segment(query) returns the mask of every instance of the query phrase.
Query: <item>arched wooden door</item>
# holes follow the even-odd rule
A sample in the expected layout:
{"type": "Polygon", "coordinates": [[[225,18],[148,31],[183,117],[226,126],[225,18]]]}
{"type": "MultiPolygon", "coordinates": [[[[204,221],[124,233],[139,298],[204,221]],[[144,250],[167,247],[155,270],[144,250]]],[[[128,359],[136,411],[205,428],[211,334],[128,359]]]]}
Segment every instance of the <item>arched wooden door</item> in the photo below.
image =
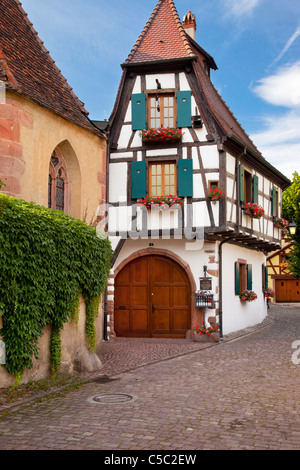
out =
{"type": "Polygon", "coordinates": [[[130,337],[185,337],[186,333],[191,327],[191,289],[189,280],[185,272],[177,263],[166,257],[153,255],[141,257],[133,260],[124,267],[117,276],[115,282],[115,304],[114,327],[117,336],[130,337]]]}

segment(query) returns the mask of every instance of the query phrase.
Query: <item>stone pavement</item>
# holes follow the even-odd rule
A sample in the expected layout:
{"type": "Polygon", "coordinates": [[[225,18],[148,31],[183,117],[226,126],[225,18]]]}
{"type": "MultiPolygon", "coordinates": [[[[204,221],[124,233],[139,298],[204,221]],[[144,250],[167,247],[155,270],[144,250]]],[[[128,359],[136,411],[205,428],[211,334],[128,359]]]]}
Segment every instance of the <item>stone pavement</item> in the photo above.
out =
{"type": "Polygon", "coordinates": [[[101,353],[101,358],[104,365],[100,375],[87,377],[86,383],[77,389],[61,394],[53,394],[12,408],[0,416],[0,450],[54,450],[59,449],[119,451],[145,450],[149,451],[230,450],[299,450],[300,442],[300,306],[273,306],[269,310],[270,314],[262,325],[227,337],[221,343],[205,345],[185,340],[140,340],[120,339],[104,344],[101,353]]]}

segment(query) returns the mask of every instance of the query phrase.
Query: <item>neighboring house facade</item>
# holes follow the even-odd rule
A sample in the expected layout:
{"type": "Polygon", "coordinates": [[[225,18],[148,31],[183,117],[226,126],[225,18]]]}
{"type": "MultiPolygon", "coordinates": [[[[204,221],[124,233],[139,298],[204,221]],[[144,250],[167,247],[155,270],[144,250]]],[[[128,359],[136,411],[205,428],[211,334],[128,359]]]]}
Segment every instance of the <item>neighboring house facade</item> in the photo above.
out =
{"type": "Polygon", "coordinates": [[[280,248],[280,230],[274,227],[274,217],[280,214],[282,192],[291,182],[266,161],[237,121],[212,84],[209,71],[217,69],[214,59],[195,42],[196,20],[190,11],[181,24],[173,0],[160,0],[127,59],[122,65],[123,73],[114,108],[110,120],[108,148],[109,188],[109,206],[108,231],[115,253],[108,289],[108,323],[110,336],[159,337],[190,337],[194,327],[204,322],[218,323],[223,335],[261,322],[266,316],[266,303],[263,292],[266,282],[266,254],[280,248]],[[247,203],[258,204],[265,210],[262,218],[255,218],[247,213],[247,203]],[[247,288],[255,291],[258,298],[253,302],[241,302],[240,293],[247,288]],[[178,204],[170,207],[170,197],[160,208],[157,200],[171,195],[178,204]],[[217,202],[206,196],[209,191],[213,194],[216,189],[223,192],[217,202]],[[155,209],[146,208],[147,201],[155,209]]]}
{"type": "Polygon", "coordinates": [[[293,277],[290,273],[288,264],[289,262],[289,258],[293,243],[290,239],[282,238],[282,247],[269,255],[267,258],[268,276],[268,287],[274,291],[274,296],[273,300],[277,303],[286,302],[300,302],[300,279],[293,277]]]}
{"type": "MultiPolygon", "coordinates": [[[[90,121],[82,103],[75,95],[39,38],[18,0],[0,0],[0,178],[4,183],[0,190],[9,196],[34,202],[45,207],[60,210],[74,217],[94,224],[99,204],[105,203],[106,191],[106,135],[90,121]]],[[[81,351],[83,356],[82,367],[90,367],[92,363],[86,364],[84,357],[91,358],[86,350],[85,315],[85,302],[81,299],[78,325],[72,322],[66,325],[61,337],[62,345],[62,371],[73,372],[75,354],[81,351]]],[[[51,325],[45,329],[44,335],[39,344],[39,361],[34,360],[34,368],[24,374],[24,381],[40,378],[49,373],[49,340],[51,333],[51,325]]],[[[97,346],[102,342],[104,333],[104,312],[101,306],[97,320],[95,321],[97,346]]],[[[0,364],[0,388],[12,385],[15,379],[0,364]]],[[[95,357],[93,367],[101,367],[99,359],[95,357]]],[[[2,319],[0,315],[0,329],[2,326],[2,319]]]]}
{"type": "Polygon", "coordinates": [[[86,218],[89,223],[94,218],[99,204],[105,200],[106,174],[106,136],[89,119],[83,104],[75,95],[39,38],[18,0],[0,0],[0,25],[1,29],[0,48],[0,82],[2,83],[0,115],[0,177],[6,185],[2,187],[1,192],[51,208],[61,210],[77,218],[86,218]]]}

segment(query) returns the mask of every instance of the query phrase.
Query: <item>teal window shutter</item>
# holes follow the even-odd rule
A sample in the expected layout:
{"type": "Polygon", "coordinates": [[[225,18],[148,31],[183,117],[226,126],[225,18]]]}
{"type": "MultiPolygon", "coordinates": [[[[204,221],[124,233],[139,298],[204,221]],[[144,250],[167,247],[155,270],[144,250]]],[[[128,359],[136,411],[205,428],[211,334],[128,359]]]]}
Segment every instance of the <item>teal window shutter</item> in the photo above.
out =
{"type": "Polygon", "coordinates": [[[137,161],[131,163],[131,198],[134,199],[144,198],[146,195],[146,162],[144,161],[137,161]]]}
{"type": "Polygon", "coordinates": [[[265,288],[268,289],[268,266],[265,266],[265,288]]]}
{"type": "Polygon", "coordinates": [[[192,159],[179,159],[178,162],[178,197],[193,197],[193,164],[192,159]]]}
{"type": "Polygon", "coordinates": [[[276,216],[277,214],[277,194],[276,189],[274,186],[272,189],[272,202],[271,200],[272,204],[272,216],[276,216]]]}
{"type": "Polygon", "coordinates": [[[240,165],[239,168],[239,194],[240,200],[241,202],[245,202],[245,193],[244,180],[245,176],[244,173],[244,169],[242,165],[240,165]]]}
{"type": "Polygon", "coordinates": [[[251,202],[255,203],[258,203],[258,177],[259,176],[255,175],[253,177],[253,201],[251,202]]]}
{"type": "Polygon", "coordinates": [[[252,274],[252,266],[251,264],[247,264],[247,288],[248,290],[252,290],[253,281],[252,274]]]}
{"type": "Polygon", "coordinates": [[[144,93],[139,93],[137,94],[132,94],[131,98],[132,106],[132,130],[141,130],[146,128],[146,98],[144,93]]]}
{"type": "Polygon", "coordinates": [[[238,262],[235,262],[235,295],[239,295],[240,293],[240,266],[238,262]]]}
{"type": "Polygon", "coordinates": [[[177,126],[180,128],[187,127],[191,127],[192,125],[191,106],[191,91],[178,91],[177,94],[177,126]]]}

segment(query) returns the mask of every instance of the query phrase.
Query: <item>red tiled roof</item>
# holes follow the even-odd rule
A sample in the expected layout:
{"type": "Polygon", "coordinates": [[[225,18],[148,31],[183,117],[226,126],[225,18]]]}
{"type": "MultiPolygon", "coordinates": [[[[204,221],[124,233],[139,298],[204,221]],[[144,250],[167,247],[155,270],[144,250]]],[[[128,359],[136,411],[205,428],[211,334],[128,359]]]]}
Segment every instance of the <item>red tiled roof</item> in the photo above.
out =
{"type": "Polygon", "coordinates": [[[191,57],[194,55],[187,38],[180,20],[175,6],[173,0],[159,0],[153,12],[126,61],[125,64],[129,64],[153,61],[186,58],[191,57]]]}
{"type": "Polygon", "coordinates": [[[0,79],[5,82],[7,89],[13,90],[64,118],[98,135],[103,135],[91,122],[82,102],[77,98],[41,41],[28,18],[19,0],[0,0],[0,79]]]}

